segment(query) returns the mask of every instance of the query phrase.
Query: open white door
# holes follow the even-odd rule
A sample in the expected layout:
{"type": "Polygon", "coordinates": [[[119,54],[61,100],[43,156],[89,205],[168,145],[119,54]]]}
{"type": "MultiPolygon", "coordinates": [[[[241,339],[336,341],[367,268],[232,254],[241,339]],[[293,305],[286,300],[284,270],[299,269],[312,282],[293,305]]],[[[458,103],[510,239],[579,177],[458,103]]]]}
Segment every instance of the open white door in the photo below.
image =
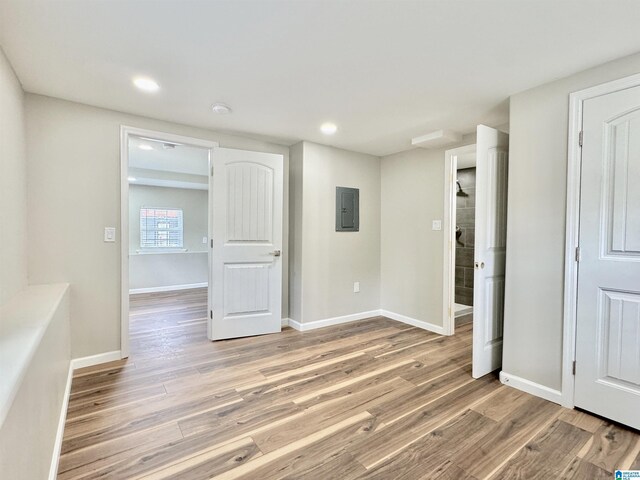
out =
{"type": "Polygon", "coordinates": [[[640,87],[633,87],[588,99],[583,104],[583,134],[579,232],[578,290],[575,380],[575,405],[640,430],[640,87]]]}
{"type": "Polygon", "coordinates": [[[209,338],[215,340],[279,332],[281,327],[282,269],[283,155],[215,147],[213,154],[213,192],[212,317],[210,321],[209,338]]]}
{"type": "Polygon", "coordinates": [[[473,359],[472,374],[474,378],[478,378],[501,367],[502,361],[503,324],[505,277],[507,202],[508,162],[508,134],[479,124],[477,132],[476,199],[474,297],[473,332],[473,359]]]}

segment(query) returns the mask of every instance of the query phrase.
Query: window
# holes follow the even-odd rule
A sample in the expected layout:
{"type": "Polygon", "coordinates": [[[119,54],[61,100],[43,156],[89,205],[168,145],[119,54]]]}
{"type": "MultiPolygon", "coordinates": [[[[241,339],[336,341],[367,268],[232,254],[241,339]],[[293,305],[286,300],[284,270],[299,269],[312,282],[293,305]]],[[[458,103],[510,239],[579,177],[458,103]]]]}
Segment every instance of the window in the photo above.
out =
{"type": "Polygon", "coordinates": [[[183,248],[183,213],[182,209],[172,208],[152,208],[142,207],[140,210],[140,248],[183,248]]]}

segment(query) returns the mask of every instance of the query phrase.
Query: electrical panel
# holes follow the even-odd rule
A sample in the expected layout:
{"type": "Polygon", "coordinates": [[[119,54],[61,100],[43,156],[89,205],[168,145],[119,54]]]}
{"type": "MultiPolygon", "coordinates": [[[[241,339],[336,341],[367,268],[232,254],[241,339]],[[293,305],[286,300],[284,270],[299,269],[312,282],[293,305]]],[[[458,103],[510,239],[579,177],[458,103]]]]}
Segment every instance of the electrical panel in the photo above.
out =
{"type": "Polygon", "coordinates": [[[355,232],[359,231],[359,189],[355,188],[341,187],[336,187],[336,231],[355,232]]]}

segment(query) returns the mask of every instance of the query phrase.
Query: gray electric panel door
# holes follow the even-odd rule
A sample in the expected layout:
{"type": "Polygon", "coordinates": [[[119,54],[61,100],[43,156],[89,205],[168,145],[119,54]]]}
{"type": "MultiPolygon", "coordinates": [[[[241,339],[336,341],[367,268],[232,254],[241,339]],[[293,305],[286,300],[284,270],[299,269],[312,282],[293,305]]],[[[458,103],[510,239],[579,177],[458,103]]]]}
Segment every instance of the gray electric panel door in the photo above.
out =
{"type": "Polygon", "coordinates": [[[336,231],[359,231],[359,189],[343,187],[336,187],[336,231]]]}

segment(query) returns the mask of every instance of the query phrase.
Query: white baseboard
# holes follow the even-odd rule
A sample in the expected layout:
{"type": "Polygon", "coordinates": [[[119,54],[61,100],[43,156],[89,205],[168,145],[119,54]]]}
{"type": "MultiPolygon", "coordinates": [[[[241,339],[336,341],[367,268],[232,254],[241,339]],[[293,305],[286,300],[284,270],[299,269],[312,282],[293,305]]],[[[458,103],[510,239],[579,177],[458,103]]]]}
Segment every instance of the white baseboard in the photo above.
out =
{"type": "Polygon", "coordinates": [[[282,318],[281,321],[281,325],[282,327],[289,326],[290,319],[288,318],[282,318]]]}
{"type": "Polygon", "coordinates": [[[50,467],[49,476],[49,480],[56,480],[57,476],[64,431],[68,406],[73,375],[73,367],[70,361],[63,400],[59,417],[59,419],[50,467]]]}
{"type": "Polygon", "coordinates": [[[303,331],[302,324],[303,323],[301,323],[289,318],[288,321],[288,326],[294,328],[294,329],[299,331],[303,331]]]}
{"type": "Polygon", "coordinates": [[[397,321],[433,332],[442,335],[446,335],[444,327],[432,324],[428,322],[416,319],[410,317],[385,310],[380,310],[380,315],[384,316],[397,321]]]}
{"type": "Polygon", "coordinates": [[[207,281],[202,283],[186,284],[155,287],[141,288],[130,289],[128,294],[154,293],[157,292],[162,292],[183,290],[190,289],[208,287],[207,281]]]}
{"type": "Polygon", "coordinates": [[[343,316],[335,317],[309,322],[303,322],[305,323],[298,322],[292,319],[288,319],[288,324],[293,328],[300,331],[307,331],[334,325],[336,325],[356,321],[378,316],[380,315],[380,310],[374,310],[372,311],[362,312],[343,316]]]}
{"type": "Polygon", "coordinates": [[[117,351],[107,352],[100,354],[84,357],[76,358],[71,360],[71,366],[73,370],[81,368],[88,367],[104,363],[120,360],[122,359],[120,350],[117,351]]]}
{"type": "Polygon", "coordinates": [[[445,334],[442,326],[435,325],[427,322],[385,310],[374,310],[365,312],[319,320],[310,322],[299,322],[289,318],[287,325],[299,331],[306,331],[344,323],[356,321],[379,316],[384,316],[394,320],[443,335],[445,334]]]}
{"type": "Polygon", "coordinates": [[[500,381],[504,384],[549,401],[562,405],[563,403],[562,393],[558,390],[553,389],[514,375],[501,371],[499,375],[500,381]]]}

